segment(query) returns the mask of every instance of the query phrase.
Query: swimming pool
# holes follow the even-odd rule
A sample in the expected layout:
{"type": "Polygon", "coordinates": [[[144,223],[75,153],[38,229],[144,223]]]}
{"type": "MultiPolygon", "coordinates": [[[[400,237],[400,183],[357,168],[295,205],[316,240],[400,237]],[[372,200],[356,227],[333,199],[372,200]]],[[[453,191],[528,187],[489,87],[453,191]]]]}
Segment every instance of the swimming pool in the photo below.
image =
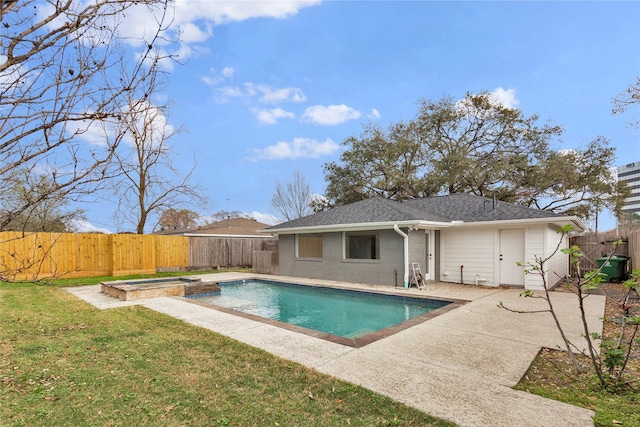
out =
{"type": "Polygon", "coordinates": [[[289,325],[288,329],[292,329],[340,343],[359,346],[371,342],[432,317],[442,310],[447,311],[457,305],[450,301],[324,287],[258,280],[248,280],[218,283],[221,290],[220,295],[201,296],[197,295],[189,296],[201,303],[210,304],[243,314],[250,317],[289,325]]]}

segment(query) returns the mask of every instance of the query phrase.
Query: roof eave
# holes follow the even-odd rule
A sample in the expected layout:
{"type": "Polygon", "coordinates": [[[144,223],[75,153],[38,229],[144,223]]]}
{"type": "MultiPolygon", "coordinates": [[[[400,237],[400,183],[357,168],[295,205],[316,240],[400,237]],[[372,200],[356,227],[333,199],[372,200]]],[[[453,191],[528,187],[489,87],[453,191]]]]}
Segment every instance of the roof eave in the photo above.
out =
{"type": "Polygon", "coordinates": [[[451,227],[453,224],[449,222],[441,222],[414,220],[407,220],[403,221],[392,221],[376,222],[358,223],[340,224],[320,225],[316,226],[296,227],[260,230],[259,233],[284,234],[316,233],[327,232],[362,231],[386,229],[393,229],[395,225],[405,228],[442,228],[451,227]]]}
{"type": "MultiPolygon", "coordinates": [[[[265,238],[265,235],[245,234],[223,234],[201,233],[185,233],[179,235],[183,236],[192,237],[209,237],[230,238],[265,238]]],[[[257,230],[258,234],[262,232],[261,230],[257,230]]]]}
{"type": "Polygon", "coordinates": [[[456,225],[459,226],[465,226],[469,227],[473,226],[500,225],[516,225],[539,224],[547,224],[551,223],[564,225],[569,224],[573,224],[575,232],[584,232],[587,228],[577,216],[563,216],[561,217],[531,218],[506,220],[479,221],[471,222],[466,222],[458,221],[456,225]]]}
{"type": "Polygon", "coordinates": [[[551,223],[564,225],[569,224],[573,224],[576,232],[584,232],[587,228],[576,216],[564,216],[562,217],[533,218],[506,220],[478,221],[473,222],[457,221],[444,222],[440,221],[423,221],[419,220],[372,222],[364,223],[336,224],[275,229],[266,229],[257,231],[261,233],[276,235],[282,234],[318,233],[329,232],[362,231],[388,229],[393,229],[394,225],[401,227],[421,229],[438,229],[454,227],[462,227],[493,226],[500,225],[502,226],[536,224],[546,224],[551,223]]]}

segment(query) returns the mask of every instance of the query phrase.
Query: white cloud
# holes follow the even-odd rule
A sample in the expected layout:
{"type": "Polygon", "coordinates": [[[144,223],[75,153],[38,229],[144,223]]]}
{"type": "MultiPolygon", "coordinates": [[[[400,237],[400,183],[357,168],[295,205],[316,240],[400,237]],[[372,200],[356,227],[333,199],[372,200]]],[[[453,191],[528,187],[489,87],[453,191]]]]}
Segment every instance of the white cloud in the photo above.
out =
{"type": "MultiPolygon", "coordinates": [[[[145,133],[149,139],[146,142],[156,145],[160,143],[165,136],[173,134],[176,130],[168,121],[162,109],[146,101],[142,101],[137,104],[139,113],[134,116],[133,125],[139,134],[145,133]],[[149,128],[143,132],[145,126],[149,128]]],[[[110,121],[96,121],[82,120],[67,123],[67,135],[77,134],[79,138],[93,145],[104,148],[110,146],[110,141],[114,141],[122,125],[114,120],[110,121]]],[[[123,136],[122,141],[129,146],[133,146],[133,140],[129,131],[123,136]]],[[[123,109],[123,114],[129,114],[131,110],[129,107],[123,109]]]]}
{"type": "Polygon", "coordinates": [[[321,0],[271,1],[208,1],[176,0],[175,5],[175,19],[178,24],[203,20],[210,21],[217,25],[232,22],[244,21],[253,18],[269,18],[284,19],[295,15],[301,9],[321,3],[321,0]]]}
{"type": "MultiPolygon", "coordinates": [[[[263,213],[255,211],[254,211],[249,214],[248,215],[253,218],[257,221],[268,225],[274,225],[278,224],[282,222],[282,220],[281,220],[275,216],[267,213],[263,213]]],[[[269,234],[265,234],[265,236],[269,236],[269,234]]]]}
{"type": "Polygon", "coordinates": [[[288,112],[280,108],[274,108],[276,109],[262,110],[253,110],[259,122],[263,124],[272,125],[276,123],[278,119],[284,118],[295,119],[295,114],[291,112],[288,112]]]}
{"type": "MultiPolygon", "coordinates": [[[[10,100],[15,99],[19,99],[22,95],[22,87],[28,87],[31,81],[31,77],[27,73],[28,70],[20,65],[13,65],[0,72],[0,92],[4,98],[5,104],[10,100]]],[[[7,55],[0,55],[0,64],[5,64],[7,61],[7,55]]]]}
{"type": "Polygon", "coordinates": [[[107,234],[111,234],[113,232],[110,230],[105,228],[97,227],[92,224],[88,221],[83,219],[73,219],[70,223],[70,227],[76,231],[74,232],[98,232],[107,234]]]}
{"type": "MultiPolygon", "coordinates": [[[[285,19],[294,16],[302,9],[320,4],[322,0],[305,0],[285,1],[277,0],[255,1],[211,1],[177,0],[166,9],[159,3],[140,2],[126,9],[125,13],[110,13],[118,10],[120,6],[116,3],[103,9],[103,13],[94,28],[108,28],[115,29],[124,42],[136,49],[146,50],[150,42],[164,54],[174,54],[179,56],[180,60],[186,60],[202,51],[194,46],[209,40],[213,35],[213,26],[257,18],[285,19]],[[165,30],[154,42],[153,40],[157,33],[159,22],[165,30]]],[[[36,12],[40,17],[50,16],[55,5],[43,2],[36,6],[36,12]]],[[[95,40],[108,39],[108,31],[95,30],[86,32],[84,36],[95,40]]],[[[73,18],[71,13],[69,18],[62,16],[48,23],[49,28],[58,28],[73,18]]],[[[81,9],[87,6],[88,1],[76,1],[75,9],[81,9]]],[[[172,61],[162,61],[163,67],[169,70],[173,67],[172,61]]]]}
{"type": "Polygon", "coordinates": [[[374,119],[380,119],[381,115],[377,109],[372,109],[370,115],[369,113],[369,118],[374,119]]]}
{"type": "Polygon", "coordinates": [[[229,86],[216,89],[220,95],[216,100],[220,102],[225,102],[229,98],[241,98],[247,96],[243,90],[236,86],[229,86]]]}
{"type": "MultiPolygon", "coordinates": [[[[319,4],[322,0],[270,1],[210,1],[176,0],[172,7],[167,11],[164,20],[164,25],[171,24],[164,35],[154,43],[163,50],[170,49],[172,53],[176,53],[172,41],[178,40],[178,50],[181,60],[186,60],[199,50],[189,47],[198,43],[204,43],[212,37],[214,26],[256,18],[265,18],[284,19],[296,15],[301,9],[319,4]]],[[[158,6],[149,5],[144,2],[127,10],[125,14],[118,14],[122,21],[118,28],[119,33],[123,36],[125,41],[134,47],[140,47],[142,40],[150,41],[157,30],[158,23],[162,20],[164,10],[158,6]]]]}
{"type": "Polygon", "coordinates": [[[214,86],[220,83],[225,80],[233,78],[234,74],[234,68],[230,67],[225,67],[221,72],[217,72],[214,67],[209,69],[209,75],[201,78],[206,84],[210,86],[214,86]]]}
{"type": "Polygon", "coordinates": [[[306,96],[301,89],[296,87],[274,88],[270,85],[248,82],[244,84],[244,90],[236,86],[231,86],[221,87],[217,89],[221,96],[218,100],[225,101],[229,98],[247,98],[259,97],[258,100],[264,104],[297,103],[306,101],[306,96]]]}
{"type": "Polygon", "coordinates": [[[180,32],[180,41],[183,43],[199,43],[204,42],[209,39],[212,35],[212,25],[205,23],[202,28],[191,22],[188,22],[181,25],[180,32]]]}
{"type": "MultiPolygon", "coordinates": [[[[109,141],[112,141],[116,134],[117,123],[114,121],[105,120],[101,121],[81,120],[76,121],[67,122],[65,131],[68,136],[75,135],[79,138],[92,145],[105,148],[109,146],[109,141]]],[[[92,112],[89,110],[88,114],[92,112]]]]}
{"type": "Polygon", "coordinates": [[[247,92],[253,96],[259,93],[261,94],[260,101],[265,104],[277,104],[285,102],[299,103],[307,100],[306,96],[300,88],[293,87],[279,88],[274,88],[268,85],[263,84],[245,83],[245,87],[247,88],[247,92]]]}
{"type": "Polygon", "coordinates": [[[262,149],[253,150],[254,156],[250,159],[254,161],[262,159],[287,159],[310,158],[317,158],[321,156],[332,154],[339,149],[339,145],[329,138],[324,141],[319,141],[308,138],[295,138],[291,143],[282,141],[262,149]]]}
{"type": "Polygon", "coordinates": [[[507,108],[516,108],[520,101],[516,99],[516,90],[512,88],[506,90],[501,87],[499,87],[490,93],[491,98],[496,104],[501,105],[507,108]]]}
{"type": "Polygon", "coordinates": [[[325,106],[319,105],[307,107],[302,117],[303,121],[311,122],[316,124],[325,125],[336,125],[344,123],[349,120],[354,120],[362,117],[362,112],[354,109],[343,104],[339,105],[335,105],[325,106]]]}
{"type": "Polygon", "coordinates": [[[106,148],[109,144],[109,140],[113,137],[114,132],[113,130],[114,126],[110,126],[107,122],[95,122],[87,123],[81,122],[77,124],[80,125],[73,131],[78,132],[78,137],[92,145],[106,148]]]}
{"type": "Polygon", "coordinates": [[[221,75],[226,78],[232,78],[234,74],[234,69],[231,67],[227,67],[223,68],[221,75]]]}
{"type": "MultiPolygon", "coordinates": [[[[149,102],[144,101],[137,104],[138,111],[133,117],[135,121],[134,124],[138,134],[142,134],[147,135],[147,139],[146,143],[156,146],[163,142],[163,139],[175,132],[175,128],[168,121],[163,109],[157,107],[149,102]]],[[[123,140],[130,145],[134,144],[128,132],[123,140]]]]}

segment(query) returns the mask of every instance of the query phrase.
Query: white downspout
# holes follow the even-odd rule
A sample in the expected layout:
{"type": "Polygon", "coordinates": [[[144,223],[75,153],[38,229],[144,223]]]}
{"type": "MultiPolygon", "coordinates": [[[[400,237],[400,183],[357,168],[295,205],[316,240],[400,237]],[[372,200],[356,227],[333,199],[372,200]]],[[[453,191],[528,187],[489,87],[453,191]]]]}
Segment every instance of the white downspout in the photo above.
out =
{"type": "Polygon", "coordinates": [[[409,248],[408,235],[400,230],[397,224],[394,224],[393,228],[397,233],[403,237],[404,257],[404,278],[403,276],[404,283],[404,287],[407,288],[409,287],[409,248]]]}

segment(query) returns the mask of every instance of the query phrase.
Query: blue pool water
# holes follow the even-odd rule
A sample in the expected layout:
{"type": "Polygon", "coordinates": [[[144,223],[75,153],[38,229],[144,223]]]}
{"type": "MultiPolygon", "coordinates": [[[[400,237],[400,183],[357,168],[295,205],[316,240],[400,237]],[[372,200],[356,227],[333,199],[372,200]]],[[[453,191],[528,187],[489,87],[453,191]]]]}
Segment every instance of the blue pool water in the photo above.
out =
{"type": "Polygon", "coordinates": [[[447,301],[443,301],[384,295],[355,291],[254,280],[220,283],[221,295],[199,297],[198,300],[250,314],[291,324],[347,338],[357,338],[406,321],[412,318],[449,304],[447,301]]]}

